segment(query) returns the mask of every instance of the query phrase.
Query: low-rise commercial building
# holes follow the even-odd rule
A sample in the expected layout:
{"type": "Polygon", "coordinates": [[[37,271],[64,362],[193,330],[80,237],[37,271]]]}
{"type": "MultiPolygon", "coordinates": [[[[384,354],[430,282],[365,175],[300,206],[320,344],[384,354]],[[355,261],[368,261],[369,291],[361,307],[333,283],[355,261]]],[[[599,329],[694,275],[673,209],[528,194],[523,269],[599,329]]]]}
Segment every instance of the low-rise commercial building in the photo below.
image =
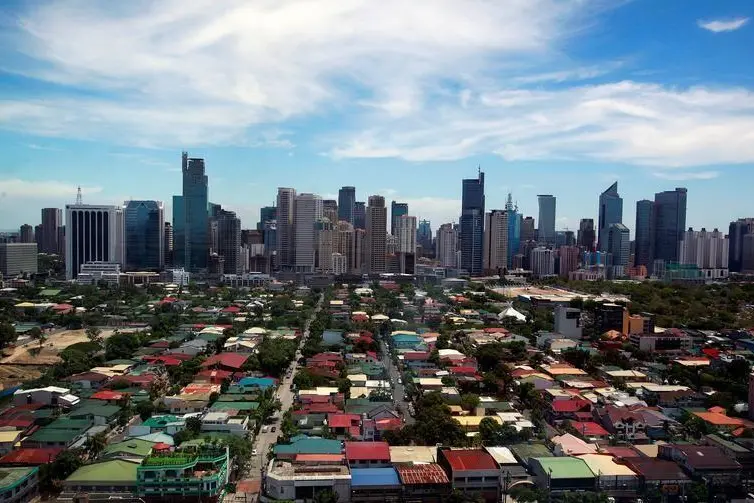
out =
{"type": "Polygon", "coordinates": [[[584,460],[574,457],[547,457],[530,459],[530,465],[536,485],[541,489],[557,492],[578,491],[593,491],[595,487],[595,478],[594,474],[584,460]]]}
{"type": "Polygon", "coordinates": [[[501,472],[493,457],[485,451],[480,449],[439,449],[438,454],[438,462],[445,470],[451,482],[452,489],[465,494],[472,494],[481,498],[488,502],[498,502],[501,494],[501,472]]]}
{"type": "Polygon", "coordinates": [[[275,459],[268,465],[265,487],[265,495],[270,499],[276,500],[311,501],[320,492],[329,490],[337,494],[339,503],[349,503],[351,496],[351,475],[348,468],[344,465],[322,464],[304,464],[282,459],[275,459]]]}
{"type": "Polygon", "coordinates": [[[396,469],[392,467],[386,467],[382,468],[357,468],[351,469],[351,503],[376,503],[387,502],[397,503],[401,501],[402,493],[402,486],[396,469]]]}
{"type": "Polygon", "coordinates": [[[403,499],[405,503],[441,503],[451,494],[451,483],[446,473],[439,465],[434,463],[406,464],[396,464],[396,469],[403,487],[403,499]]]}
{"type": "Polygon", "coordinates": [[[2,467],[0,470],[0,502],[5,503],[24,503],[30,501],[37,495],[38,489],[38,479],[39,467],[2,467]]]}

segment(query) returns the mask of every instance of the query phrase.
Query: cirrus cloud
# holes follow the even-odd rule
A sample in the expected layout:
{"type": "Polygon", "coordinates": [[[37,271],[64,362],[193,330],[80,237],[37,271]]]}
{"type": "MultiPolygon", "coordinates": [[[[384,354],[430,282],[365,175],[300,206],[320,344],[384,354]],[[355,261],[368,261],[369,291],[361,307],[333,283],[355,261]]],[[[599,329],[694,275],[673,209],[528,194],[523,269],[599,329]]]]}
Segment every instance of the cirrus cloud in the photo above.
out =
{"type": "Polygon", "coordinates": [[[697,24],[701,28],[715,33],[735,31],[741,28],[747,24],[750,18],[746,17],[739,17],[737,18],[722,20],[698,20],[697,24]]]}

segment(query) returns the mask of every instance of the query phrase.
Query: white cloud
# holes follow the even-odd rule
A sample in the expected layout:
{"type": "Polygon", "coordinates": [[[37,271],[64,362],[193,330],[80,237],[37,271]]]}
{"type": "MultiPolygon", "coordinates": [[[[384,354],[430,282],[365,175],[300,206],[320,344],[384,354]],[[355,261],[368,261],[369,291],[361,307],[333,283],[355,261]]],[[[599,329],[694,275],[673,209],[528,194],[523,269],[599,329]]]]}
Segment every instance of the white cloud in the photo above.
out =
{"type": "Polygon", "coordinates": [[[749,19],[748,17],[739,17],[737,18],[722,20],[698,20],[697,23],[699,27],[715,33],[735,31],[741,28],[748,23],[749,19]]]}
{"type": "Polygon", "coordinates": [[[697,180],[707,180],[716,178],[719,176],[719,172],[715,171],[690,172],[684,171],[662,171],[660,172],[654,172],[653,176],[663,179],[676,181],[697,180]]]}
{"type": "MultiPolygon", "coordinates": [[[[72,203],[76,197],[78,186],[70,183],[50,180],[44,181],[33,181],[18,179],[0,179],[0,197],[12,199],[35,198],[63,198],[70,199],[72,203]]],[[[97,186],[91,187],[81,187],[82,195],[94,194],[102,192],[102,188],[97,186]]]]}

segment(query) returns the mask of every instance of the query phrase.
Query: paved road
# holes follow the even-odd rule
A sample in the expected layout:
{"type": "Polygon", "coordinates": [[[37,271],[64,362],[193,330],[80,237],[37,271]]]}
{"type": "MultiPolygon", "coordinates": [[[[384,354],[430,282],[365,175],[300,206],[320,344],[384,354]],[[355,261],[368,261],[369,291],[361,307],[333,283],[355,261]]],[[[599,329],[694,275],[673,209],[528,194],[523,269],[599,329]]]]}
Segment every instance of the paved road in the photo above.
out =
{"type": "Polygon", "coordinates": [[[397,381],[401,376],[400,370],[394,364],[388,347],[384,341],[380,341],[382,357],[389,379],[393,386],[393,398],[398,410],[403,416],[406,424],[414,424],[414,418],[408,414],[408,402],[404,400],[405,392],[404,386],[397,381]]]}
{"type": "MultiPolygon", "coordinates": [[[[257,453],[252,459],[247,477],[240,477],[254,480],[261,479],[262,471],[266,466],[268,452],[271,446],[275,445],[280,434],[281,420],[283,413],[292,407],[295,394],[290,388],[297,369],[298,362],[298,358],[294,357],[285,378],[281,379],[280,384],[276,393],[276,397],[281,403],[281,410],[278,418],[273,424],[267,425],[267,433],[260,432],[254,442],[254,447],[257,453]],[[271,431],[274,427],[275,431],[271,431]]],[[[302,349],[305,342],[309,335],[309,328],[310,324],[321,309],[324,296],[321,295],[316,307],[311,316],[307,321],[302,335],[298,350],[302,349]]]]}

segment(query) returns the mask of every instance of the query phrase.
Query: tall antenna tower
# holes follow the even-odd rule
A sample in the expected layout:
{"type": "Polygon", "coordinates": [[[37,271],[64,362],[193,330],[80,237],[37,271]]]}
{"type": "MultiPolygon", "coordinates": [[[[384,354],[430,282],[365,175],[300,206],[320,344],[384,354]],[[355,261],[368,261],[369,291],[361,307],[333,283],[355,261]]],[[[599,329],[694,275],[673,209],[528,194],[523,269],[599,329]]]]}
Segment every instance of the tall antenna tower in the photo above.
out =
{"type": "Polygon", "coordinates": [[[78,205],[82,205],[82,195],[81,188],[82,187],[78,186],[76,200],[76,204],[78,205]]]}

